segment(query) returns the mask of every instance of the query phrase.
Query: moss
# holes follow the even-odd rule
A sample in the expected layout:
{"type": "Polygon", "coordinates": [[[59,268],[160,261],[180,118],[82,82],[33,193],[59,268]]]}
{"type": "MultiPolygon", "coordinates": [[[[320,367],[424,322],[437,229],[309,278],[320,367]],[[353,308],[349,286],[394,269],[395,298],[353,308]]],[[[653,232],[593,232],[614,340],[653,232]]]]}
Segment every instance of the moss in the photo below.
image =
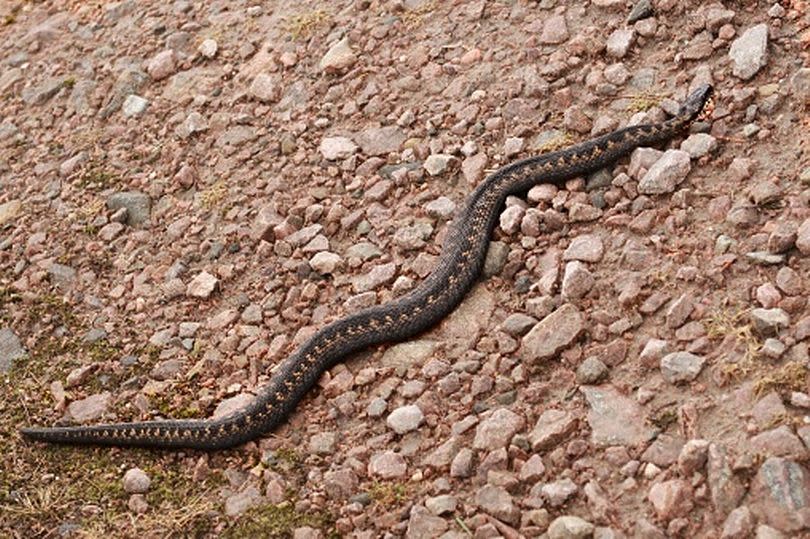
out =
{"type": "Polygon", "coordinates": [[[105,169],[102,164],[91,161],[85,168],[78,180],[77,186],[84,190],[95,191],[102,191],[111,187],[120,182],[120,179],[118,175],[105,169]]]}
{"type": "Polygon", "coordinates": [[[399,482],[379,482],[375,481],[368,490],[369,495],[375,503],[385,506],[390,506],[402,503],[408,499],[409,495],[409,488],[407,484],[399,482]]]}
{"type": "Polygon", "coordinates": [[[226,531],[223,536],[227,538],[258,537],[281,538],[291,537],[294,529],[300,527],[307,526],[321,530],[328,537],[339,537],[334,528],[334,516],[324,511],[298,512],[292,502],[287,501],[277,505],[270,504],[253,507],[241,517],[236,525],[226,531]]]}
{"type": "Polygon", "coordinates": [[[626,108],[627,112],[643,112],[659,105],[666,96],[665,95],[648,92],[644,92],[642,93],[636,94],[629,96],[630,101],[626,108]]]}
{"type": "Polygon", "coordinates": [[[326,26],[331,19],[331,15],[323,10],[320,9],[296,15],[289,17],[286,21],[286,29],[293,39],[308,38],[322,28],[326,26]]]}
{"type": "Polygon", "coordinates": [[[226,184],[222,181],[217,181],[216,183],[201,192],[199,196],[199,201],[202,208],[207,209],[211,209],[219,206],[225,198],[228,192],[226,184]]]}

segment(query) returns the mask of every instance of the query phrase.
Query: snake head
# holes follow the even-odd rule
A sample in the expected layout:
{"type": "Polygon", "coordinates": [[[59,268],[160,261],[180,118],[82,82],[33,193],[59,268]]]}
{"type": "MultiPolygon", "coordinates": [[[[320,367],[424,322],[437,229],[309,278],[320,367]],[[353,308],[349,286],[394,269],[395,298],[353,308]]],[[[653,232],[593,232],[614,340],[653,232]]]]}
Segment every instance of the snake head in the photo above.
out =
{"type": "Polygon", "coordinates": [[[701,118],[708,116],[713,108],[713,100],[714,88],[709,84],[702,84],[690,94],[680,108],[678,116],[685,119],[689,123],[701,118]]]}

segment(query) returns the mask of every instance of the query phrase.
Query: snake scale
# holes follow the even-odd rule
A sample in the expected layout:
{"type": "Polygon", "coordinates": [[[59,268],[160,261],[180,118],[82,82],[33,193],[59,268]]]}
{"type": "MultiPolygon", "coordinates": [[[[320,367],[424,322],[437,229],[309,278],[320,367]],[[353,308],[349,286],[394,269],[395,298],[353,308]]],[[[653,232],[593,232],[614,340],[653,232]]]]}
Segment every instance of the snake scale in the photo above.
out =
{"type": "Polygon", "coordinates": [[[709,85],[701,85],[688,96],[674,117],[658,124],[630,126],[562,150],[521,160],[505,166],[489,176],[476,188],[452,223],[436,267],[417,287],[407,294],[384,304],[371,307],[332,322],[317,332],[283,362],[265,386],[247,407],[226,417],[214,420],[171,420],[45,428],[23,428],[22,434],[33,440],[55,443],[153,447],[158,448],[192,448],[210,450],[232,447],[256,438],[282,423],[323,373],[351,353],[379,343],[401,341],[428,329],[454,310],[478,278],[483,266],[491,234],[507,195],[522,193],[538,183],[560,184],[569,179],[595,171],[612,163],[637,147],[662,143],[683,132],[709,109],[714,88],[709,85]]]}

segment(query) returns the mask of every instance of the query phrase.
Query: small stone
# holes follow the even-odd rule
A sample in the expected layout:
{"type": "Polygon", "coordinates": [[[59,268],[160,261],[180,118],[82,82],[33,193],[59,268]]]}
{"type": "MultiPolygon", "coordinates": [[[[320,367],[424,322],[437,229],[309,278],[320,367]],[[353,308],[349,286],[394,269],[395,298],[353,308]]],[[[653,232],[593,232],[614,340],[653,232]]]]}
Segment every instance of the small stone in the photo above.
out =
{"type": "Polygon", "coordinates": [[[392,152],[398,151],[407,138],[406,133],[397,126],[393,125],[383,127],[366,129],[355,135],[354,140],[360,147],[363,153],[369,156],[375,156],[386,155],[392,152]]]}
{"type": "Polygon", "coordinates": [[[537,322],[536,318],[520,313],[513,313],[502,322],[501,329],[506,333],[512,336],[518,336],[525,335],[537,322]]]}
{"type": "Polygon", "coordinates": [[[274,76],[267,73],[260,73],[253,78],[249,91],[253,97],[262,102],[266,103],[275,101],[281,96],[281,89],[278,80],[274,76]]]}
{"type": "Polygon", "coordinates": [[[521,431],[525,425],[525,420],[522,416],[517,414],[506,408],[499,408],[477,426],[473,446],[476,449],[492,451],[507,446],[510,442],[515,434],[521,431]]]}
{"type": "Polygon", "coordinates": [[[444,173],[455,159],[452,155],[442,154],[435,154],[428,156],[423,165],[424,169],[432,176],[436,176],[444,173]]]}
{"type": "Polygon", "coordinates": [[[511,235],[515,234],[519,230],[521,222],[525,213],[525,209],[519,205],[513,205],[507,207],[501,214],[499,220],[499,226],[506,234],[511,235]]]}
{"type": "Polygon", "coordinates": [[[810,505],[810,473],[799,463],[779,457],[770,457],[760,467],[750,487],[750,497],[752,501],[749,505],[751,511],[758,519],[787,532],[797,532],[806,526],[806,515],[810,505]]]}
{"type": "Polygon", "coordinates": [[[426,204],[424,207],[426,211],[431,217],[444,220],[450,219],[453,215],[457,205],[449,198],[442,196],[426,204]]]}
{"type": "Polygon", "coordinates": [[[565,42],[569,36],[565,18],[563,15],[552,15],[545,20],[539,40],[541,44],[557,44],[565,42]]]}
{"type": "Polygon", "coordinates": [[[456,497],[449,495],[438,495],[440,496],[430,497],[425,500],[425,507],[433,514],[439,516],[445,514],[451,513],[455,511],[458,503],[456,497]]]}
{"type": "Polygon", "coordinates": [[[602,259],[604,252],[604,244],[599,236],[587,234],[574,238],[569,246],[565,251],[563,255],[563,260],[567,261],[576,260],[593,263],[598,262],[602,259]]]}
{"type": "Polygon", "coordinates": [[[563,277],[561,289],[562,298],[566,300],[575,300],[583,297],[592,289],[596,282],[595,278],[583,263],[576,260],[566,263],[563,277]]]}
{"type": "Polygon", "coordinates": [[[444,519],[431,513],[428,509],[419,505],[414,505],[410,512],[410,516],[405,534],[405,539],[417,539],[431,537],[439,537],[447,530],[448,524],[444,519]]]}
{"type": "Polygon", "coordinates": [[[704,133],[694,133],[685,139],[681,144],[680,149],[687,152],[693,159],[702,157],[714,151],[718,146],[717,140],[711,135],[704,133]]]}
{"type": "Polygon", "coordinates": [[[12,222],[17,216],[22,208],[22,202],[18,199],[14,199],[7,202],[0,204],[0,227],[3,227],[7,223],[12,222]]]}
{"type": "Polygon", "coordinates": [[[627,19],[628,24],[632,24],[640,20],[648,18],[653,16],[654,12],[652,5],[651,0],[640,0],[635,3],[627,19]]]}
{"type": "Polygon", "coordinates": [[[125,99],[122,106],[122,112],[125,117],[133,117],[142,114],[146,109],[149,103],[149,101],[135,94],[130,94],[125,99]]]}
{"type": "Polygon", "coordinates": [[[797,235],[795,243],[798,250],[804,255],[810,255],[810,217],[802,222],[797,231],[797,235]]]}
{"type": "Polygon", "coordinates": [[[10,328],[0,328],[0,374],[5,374],[9,372],[17,360],[24,357],[26,353],[19,338],[10,328]]]}
{"type": "Polygon", "coordinates": [[[558,507],[562,505],[572,496],[578,492],[578,486],[569,478],[565,478],[554,482],[543,485],[541,491],[551,507],[558,507]]]}
{"type": "Polygon", "coordinates": [[[585,329],[583,317],[577,308],[570,304],[564,304],[537,324],[522,340],[522,344],[519,355],[525,360],[537,363],[542,362],[553,357],[576,340],[585,329]]]}
{"type": "Polygon", "coordinates": [[[216,277],[205,271],[203,271],[192,279],[189,283],[186,289],[186,295],[203,299],[207,299],[218,287],[219,281],[216,277]]]}
{"type": "Polygon", "coordinates": [[[671,149],[666,151],[649,169],[639,183],[638,188],[639,192],[643,194],[661,194],[673,192],[678,185],[685,179],[691,169],[690,154],[684,151],[671,149]]]}
{"type": "Polygon", "coordinates": [[[579,366],[576,373],[578,382],[582,384],[592,384],[596,383],[607,375],[608,371],[608,367],[596,357],[588,357],[579,366]]]}
{"type": "Polygon", "coordinates": [[[576,430],[578,423],[577,419],[572,415],[563,411],[554,409],[549,409],[542,413],[529,437],[532,446],[532,450],[537,451],[551,448],[559,444],[566,439],[576,430]]]}
{"type": "Polygon", "coordinates": [[[476,493],[475,502],[482,510],[500,520],[513,525],[519,521],[520,517],[520,510],[515,506],[511,495],[504,488],[489,484],[480,488],[476,493]]]}
{"type": "Polygon", "coordinates": [[[681,472],[685,476],[689,476],[697,472],[701,472],[708,458],[708,454],[709,442],[701,439],[693,439],[686,442],[683,446],[678,457],[678,466],[681,472]]]}
{"type": "Polygon", "coordinates": [[[786,345],[779,340],[774,338],[768,338],[764,342],[760,351],[764,355],[772,359],[778,359],[783,356],[786,350],[786,345]]]}
{"type": "Polygon", "coordinates": [[[628,52],[635,40],[635,31],[631,28],[621,28],[612,32],[606,41],[607,53],[610,56],[618,58],[622,58],[627,55],[628,52]]]}
{"type": "Polygon", "coordinates": [[[129,498],[127,502],[127,507],[133,512],[137,514],[142,514],[146,513],[150,509],[145,497],[141,494],[132,494],[129,498]]]}
{"type": "Polygon", "coordinates": [[[75,422],[80,423],[96,420],[100,418],[106,411],[111,401],[111,394],[108,392],[102,392],[104,393],[92,395],[86,398],[72,402],[68,406],[67,410],[68,414],[75,422]]]}
{"type": "Polygon", "coordinates": [[[336,72],[345,70],[353,66],[357,59],[357,57],[349,44],[348,38],[343,38],[332,46],[322,58],[319,64],[321,70],[328,72],[336,72]]]}
{"type": "Polygon", "coordinates": [[[621,393],[614,387],[608,384],[598,386],[581,386],[580,390],[584,395],[589,407],[587,420],[591,430],[591,442],[598,447],[621,446],[635,446],[650,441],[655,431],[644,422],[645,413],[637,401],[621,393]]]}
{"type": "Polygon", "coordinates": [[[407,468],[407,464],[404,458],[399,453],[390,450],[373,455],[369,461],[368,472],[370,475],[377,476],[383,479],[393,479],[402,477],[406,474],[407,468]]]}
{"type": "Polygon", "coordinates": [[[175,55],[173,50],[166,50],[159,53],[150,60],[148,61],[146,70],[150,77],[156,81],[161,80],[173,74],[176,70],[175,55]]]}
{"type": "Polygon", "coordinates": [[[313,256],[310,260],[310,265],[313,269],[321,274],[332,274],[336,268],[342,265],[342,258],[337,254],[326,251],[320,251],[313,256]]]}
{"type": "Polygon", "coordinates": [[[337,433],[330,431],[315,434],[310,438],[309,447],[310,452],[319,455],[329,455],[334,454],[338,438],[337,433]]]}
{"type": "Polygon", "coordinates": [[[667,341],[651,338],[646,344],[639,355],[639,359],[646,365],[656,365],[660,363],[661,358],[669,352],[669,345],[667,341]]]}
{"type": "Polygon", "coordinates": [[[661,371],[664,379],[673,384],[684,382],[691,382],[699,375],[705,363],[705,359],[689,352],[674,352],[662,357],[660,365],[661,371]]]}
{"type": "Polygon", "coordinates": [[[404,434],[418,428],[424,420],[424,416],[420,408],[416,405],[408,405],[397,408],[391,412],[386,421],[389,427],[399,434],[404,434]]]}
{"type": "Polygon", "coordinates": [[[346,137],[339,137],[326,137],[322,139],[320,146],[320,152],[325,159],[332,161],[334,160],[345,159],[353,155],[357,151],[358,147],[352,140],[346,137]]]}
{"type": "Polygon", "coordinates": [[[260,502],[262,498],[260,491],[255,486],[249,486],[241,492],[231,495],[225,501],[224,508],[226,516],[233,517],[241,514],[260,502]]]}
{"type": "Polygon", "coordinates": [[[208,38],[204,40],[198,47],[198,51],[204,58],[211,59],[215,57],[218,51],[218,43],[213,39],[208,38]]]}
{"type": "Polygon", "coordinates": [[[123,487],[125,492],[132,494],[141,494],[146,493],[149,489],[151,481],[148,475],[142,470],[136,467],[135,468],[128,469],[123,478],[123,487]]]}
{"type": "Polygon", "coordinates": [[[750,510],[747,506],[743,505],[731,511],[724,523],[720,539],[746,539],[752,536],[755,522],[754,518],[750,510]]]}
{"type": "Polygon", "coordinates": [[[729,56],[734,63],[733,70],[733,74],[740,79],[747,80],[753,77],[761,68],[765,66],[767,61],[768,27],[767,23],[761,23],[746,30],[740,37],[733,41],[729,50],[729,56]]]}
{"type": "Polygon", "coordinates": [[[679,479],[676,479],[654,484],[649,491],[648,497],[660,519],[666,520],[687,515],[691,511],[694,506],[692,498],[692,490],[690,486],[686,481],[679,479]]]}
{"type": "Polygon", "coordinates": [[[114,212],[122,208],[126,208],[126,221],[129,226],[135,226],[147,223],[150,219],[151,209],[151,201],[148,195],[144,193],[136,191],[121,192],[110,195],[107,199],[106,204],[108,209],[114,212]]]}
{"type": "Polygon", "coordinates": [[[766,336],[773,336],[777,334],[779,330],[789,327],[790,321],[789,315],[783,309],[777,308],[768,309],[758,308],[750,311],[750,320],[754,329],[759,335],[766,336]]]}
{"type": "Polygon", "coordinates": [[[549,525],[547,532],[549,539],[588,539],[594,537],[594,532],[595,528],[593,524],[579,517],[566,515],[558,517],[549,525]]]}

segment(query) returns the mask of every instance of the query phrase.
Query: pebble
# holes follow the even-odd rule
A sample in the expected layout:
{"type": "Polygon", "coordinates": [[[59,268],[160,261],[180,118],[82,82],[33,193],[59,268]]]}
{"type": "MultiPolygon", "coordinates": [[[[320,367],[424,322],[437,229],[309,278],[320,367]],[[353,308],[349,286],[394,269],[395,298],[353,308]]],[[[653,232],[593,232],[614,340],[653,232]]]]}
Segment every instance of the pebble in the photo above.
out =
{"type": "Polygon", "coordinates": [[[800,253],[806,256],[810,256],[810,218],[804,220],[797,230],[795,244],[800,253]]]}
{"type": "Polygon", "coordinates": [[[24,102],[29,105],[39,105],[43,104],[56,95],[64,87],[65,77],[50,77],[38,84],[24,88],[20,94],[24,102]]]}
{"type": "Polygon", "coordinates": [[[604,244],[599,236],[588,234],[575,237],[563,254],[563,260],[567,261],[576,260],[593,263],[598,262],[602,259],[604,252],[604,244]]]}
{"type": "Polygon", "coordinates": [[[542,494],[551,507],[558,507],[564,504],[571,497],[578,492],[579,488],[570,478],[563,478],[563,479],[550,483],[544,484],[541,489],[542,494]]]}
{"type": "Polygon", "coordinates": [[[218,51],[218,43],[213,39],[208,38],[202,41],[197,50],[204,58],[211,59],[215,57],[218,51]]]}
{"type": "Polygon", "coordinates": [[[331,46],[324,56],[321,59],[319,65],[321,70],[328,72],[336,72],[343,71],[353,66],[357,60],[357,57],[349,43],[348,38],[343,38],[331,46]]]}
{"type": "Polygon", "coordinates": [[[529,436],[533,451],[545,450],[558,445],[570,436],[577,429],[578,423],[577,418],[566,412],[555,409],[550,409],[543,412],[538,419],[536,424],[529,436]]]}
{"type": "Polygon", "coordinates": [[[681,479],[674,479],[654,484],[650,489],[648,495],[648,499],[652,504],[655,511],[659,518],[667,520],[688,515],[694,506],[691,486],[685,481],[681,479]]]}
{"type": "Polygon", "coordinates": [[[338,437],[337,433],[332,431],[327,431],[315,434],[310,438],[309,447],[309,452],[319,455],[330,455],[334,453],[337,445],[338,437]]]}
{"type": "Polygon", "coordinates": [[[743,505],[731,511],[725,521],[721,532],[720,539],[745,539],[751,537],[753,533],[755,521],[753,516],[750,510],[747,506],[743,505]]]}
{"type": "Polygon", "coordinates": [[[281,94],[280,81],[273,75],[266,73],[259,73],[254,78],[250,86],[249,91],[250,95],[256,99],[264,103],[269,103],[278,100],[281,94]]]}
{"type": "Polygon", "coordinates": [[[653,16],[654,11],[651,0],[640,0],[636,2],[631,10],[627,20],[628,24],[632,24],[636,22],[653,16]]]}
{"type": "Polygon", "coordinates": [[[751,484],[750,491],[750,497],[752,501],[748,504],[752,513],[761,521],[787,532],[796,532],[805,526],[805,520],[804,516],[810,507],[810,473],[800,464],[791,460],[778,457],[769,457],[760,467],[751,484]]]}
{"type": "Polygon", "coordinates": [[[422,410],[416,405],[409,405],[396,408],[390,413],[386,421],[389,427],[397,433],[401,435],[417,429],[421,425],[424,420],[424,416],[422,410]]]}
{"type": "Polygon", "coordinates": [[[545,361],[555,356],[578,338],[585,329],[583,317],[579,310],[571,304],[565,304],[546,317],[532,328],[527,335],[523,337],[520,355],[524,360],[536,363],[545,361]]]}
{"type": "Polygon", "coordinates": [[[194,277],[187,286],[186,291],[186,296],[208,299],[219,286],[219,281],[216,277],[205,271],[203,271],[194,277]]]}
{"type": "Polygon", "coordinates": [[[750,311],[750,320],[754,329],[759,335],[766,336],[772,336],[777,334],[780,329],[787,328],[790,322],[790,317],[783,309],[777,308],[768,309],[758,308],[750,311]]]}
{"type": "Polygon", "coordinates": [[[608,367],[596,357],[588,357],[581,363],[577,369],[577,381],[581,384],[592,384],[596,383],[607,375],[608,371],[608,367]]]}
{"type": "Polygon", "coordinates": [[[556,518],[551,523],[548,528],[547,533],[549,539],[586,539],[594,537],[595,526],[589,522],[577,516],[564,515],[556,518]]]}
{"type": "Polygon", "coordinates": [[[373,455],[370,460],[368,467],[368,474],[379,477],[387,480],[399,478],[405,476],[407,469],[407,464],[402,455],[393,451],[389,450],[373,455]]]}
{"type": "Polygon", "coordinates": [[[0,227],[3,227],[7,223],[13,222],[15,218],[19,215],[22,208],[22,202],[18,199],[14,199],[0,204],[0,227]]]}
{"type": "Polygon", "coordinates": [[[715,137],[705,133],[694,133],[685,139],[680,145],[680,149],[686,152],[694,159],[702,157],[716,150],[718,146],[718,143],[715,137]]]}
{"type": "Polygon", "coordinates": [[[747,80],[753,77],[760,69],[766,65],[767,59],[768,33],[768,24],[762,23],[745,30],[740,37],[733,41],[729,50],[729,56],[733,63],[733,74],[740,79],[747,80]]]}
{"type": "Polygon", "coordinates": [[[142,470],[136,467],[126,471],[123,478],[123,487],[125,492],[132,494],[142,494],[148,492],[151,482],[149,476],[142,470]]]}
{"type": "Polygon", "coordinates": [[[447,171],[450,165],[455,159],[452,155],[442,154],[433,154],[426,159],[423,166],[430,176],[437,176],[447,171]]]}
{"type": "Polygon", "coordinates": [[[342,266],[343,261],[341,257],[334,253],[324,250],[313,255],[309,262],[310,266],[316,271],[321,274],[332,274],[338,267],[342,266]]]}
{"type": "Polygon", "coordinates": [[[676,150],[670,149],[665,152],[649,169],[640,181],[638,187],[639,192],[643,194],[659,194],[672,193],[675,189],[686,177],[691,169],[690,154],[682,150],[676,150]]]}
{"type": "Polygon", "coordinates": [[[506,489],[495,485],[487,484],[482,487],[476,492],[475,499],[475,504],[487,513],[500,520],[512,525],[517,524],[520,518],[520,510],[515,505],[512,497],[506,489]]]}
{"type": "Polygon", "coordinates": [[[370,156],[386,155],[390,153],[398,151],[407,138],[406,133],[395,125],[376,128],[368,128],[355,135],[354,140],[358,144],[365,155],[370,156]]]}
{"type": "Polygon", "coordinates": [[[68,405],[67,412],[70,418],[77,423],[82,423],[97,420],[106,412],[111,400],[111,396],[110,392],[103,392],[103,393],[92,395],[80,400],[72,402],[68,405]]]}
{"type": "Polygon", "coordinates": [[[561,289],[562,298],[566,300],[575,300],[583,297],[592,289],[596,282],[596,280],[584,264],[576,260],[566,263],[563,277],[561,289]]]}
{"type": "Polygon", "coordinates": [[[431,201],[424,206],[425,211],[432,217],[437,219],[448,220],[455,214],[456,204],[450,199],[444,196],[438,198],[431,201]]]}
{"type": "Polygon", "coordinates": [[[606,44],[608,55],[617,58],[622,58],[626,56],[635,39],[635,33],[633,29],[629,28],[620,28],[613,31],[608,38],[606,44]]]}
{"type": "Polygon", "coordinates": [[[698,355],[687,352],[673,352],[665,356],[661,359],[660,366],[662,374],[665,380],[673,384],[693,381],[701,372],[705,363],[705,359],[698,355]]]}
{"type": "Polygon", "coordinates": [[[26,353],[19,338],[11,328],[0,328],[0,374],[5,374],[9,372],[14,365],[16,361],[24,357],[26,353]]]}
{"type": "Polygon", "coordinates": [[[149,101],[142,97],[134,94],[130,94],[125,99],[122,106],[122,112],[125,117],[133,117],[142,114],[146,109],[149,103],[149,101]]]}
{"type": "Polygon", "coordinates": [[[587,420],[591,430],[591,442],[600,447],[619,445],[640,445],[650,440],[654,434],[653,430],[645,424],[644,418],[645,414],[638,402],[620,392],[609,384],[605,384],[598,386],[581,386],[580,390],[584,395],[589,407],[587,420]]]}
{"type": "Polygon", "coordinates": [[[479,423],[477,427],[473,445],[475,449],[491,451],[508,446],[513,437],[525,427],[525,419],[520,415],[506,408],[499,408],[479,423]]]}
{"type": "Polygon", "coordinates": [[[130,226],[137,226],[149,222],[151,213],[151,200],[147,194],[138,191],[117,192],[108,197],[106,203],[108,209],[114,212],[122,208],[126,208],[126,223],[130,226]]]}
{"type": "Polygon", "coordinates": [[[458,502],[455,496],[445,494],[433,497],[428,497],[425,501],[426,508],[433,514],[439,516],[453,512],[457,509],[458,502]]]}
{"type": "Polygon", "coordinates": [[[260,502],[262,498],[261,492],[255,486],[249,486],[242,491],[227,497],[224,504],[224,510],[226,515],[230,517],[234,517],[243,513],[260,502]]]}
{"type": "Polygon", "coordinates": [[[427,509],[419,505],[414,505],[411,509],[407,527],[405,534],[406,539],[418,539],[424,537],[438,537],[444,533],[450,525],[442,518],[433,514],[427,509]]]}
{"type": "Polygon", "coordinates": [[[153,80],[158,81],[166,78],[175,73],[176,67],[175,54],[173,50],[166,50],[159,53],[147,62],[146,71],[153,80]]]}
{"type": "Polygon", "coordinates": [[[357,151],[358,147],[352,140],[347,137],[339,137],[326,137],[322,139],[319,150],[324,158],[331,161],[345,159],[351,156],[357,151]]]}
{"type": "Polygon", "coordinates": [[[526,334],[537,322],[536,318],[520,313],[513,313],[504,320],[501,325],[501,329],[508,334],[512,336],[521,336],[526,334]]]}
{"type": "Polygon", "coordinates": [[[540,43],[545,44],[559,44],[568,40],[569,36],[568,30],[565,18],[563,15],[553,15],[545,19],[542,31],[539,38],[540,43]]]}

